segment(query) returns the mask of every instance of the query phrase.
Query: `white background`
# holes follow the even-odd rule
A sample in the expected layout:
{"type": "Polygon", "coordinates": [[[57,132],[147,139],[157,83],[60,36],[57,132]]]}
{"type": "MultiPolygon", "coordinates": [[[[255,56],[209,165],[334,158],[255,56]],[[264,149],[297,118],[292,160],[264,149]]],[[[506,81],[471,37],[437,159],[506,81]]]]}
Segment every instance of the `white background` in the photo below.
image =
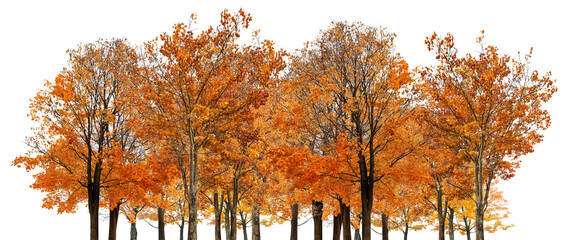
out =
{"type": "MultiPolygon", "coordinates": [[[[461,53],[477,51],[474,39],[484,28],[486,43],[498,46],[502,52],[517,58],[518,50],[526,54],[533,45],[534,51],[531,67],[543,73],[551,70],[560,90],[546,106],[552,117],[553,124],[545,133],[545,140],[535,147],[535,152],[525,157],[515,179],[500,184],[512,214],[508,221],[517,226],[507,231],[488,235],[487,239],[565,239],[564,220],[567,215],[564,199],[566,162],[565,153],[567,130],[565,86],[564,82],[567,77],[566,17],[565,8],[559,1],[335,1],[261,1],[238,0],[230,1],[1,1],[0,6],[0,128],[0,239],[87,239],[89,226],[87,209],[83,206],[77,214],[57,214],[55,210],[41,209],[43,193],[28,188],[33,181],[31,174],[10,165],[13,158],[28,151],[23,139],[30,134],[31,121],[26,117],[29,101],[42,86],[45,79],[52,80],[66,64],[67,58],[66,50],[101,38],[126,37],[131,43],[138,44],[151,39],[163,32],[170,32],[173,24],[188,21],[190,13],[198,13],[197,31],[217,24],[221,10],[227,7],[232,13],[241,7],[253,16],[252,28],[261,30],[261,38],[274,40],[278,46],[291,52],[309,40],[313,40],[320,30],[326,28],[332,20],[360,21],[368,25],[386,27],[398,36],[395,41],[397,49],[412,67],[434,63],[432,54],[426,51],[423,39],[435,31],[440,34],[451,32],[461,53]]],[[[287,223],[281,226],[262,230],[263,239],[289,239],[289,227],[287,223]]],[[[139,222],[139,240],[157,238],[157,231],[143,222],[139,222]]],[[[129,224],[122,217],[119,222],[118,239],[129,239],[129,224]]],[[[410,232],[410,239],[436,239],[434,231],[410,232]]],[[[300,239],[312,239],[312,222],[300,227],[300,239]]],[[[214,239],[211,226],[200,226],[199,233],[200,239],[214,239]]],[[[167,238],[178,239],[178,228],[168,227],[167,238]]],[[[107,238],[107,221],[101,221],[101,239],[107,238]]],[[[331,229],[329,224],[324,235],[325,239],[331,239],[331,229]]],[[[390,239],[401,239],[401,235],[393,235],[390,239]]],[[[373,239],[379,239],[380,235],[373,235],[373,239]]]]}

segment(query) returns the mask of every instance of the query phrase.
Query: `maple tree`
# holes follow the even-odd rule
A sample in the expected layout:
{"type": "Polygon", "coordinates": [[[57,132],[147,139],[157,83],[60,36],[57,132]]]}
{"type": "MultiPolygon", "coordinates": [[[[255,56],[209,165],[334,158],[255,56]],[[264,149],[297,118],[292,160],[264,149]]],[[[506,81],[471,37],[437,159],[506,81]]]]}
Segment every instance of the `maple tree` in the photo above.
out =
{"type": "Polygon", "coordinates": [[[425,40],[428,50],[435,52],[439,65],[434,67],[426,67],[421,71],[423,96],[433,108],[428,123],[440,130],[447,140],[446,144],[457,150],[457,157],[462,157],[474,165],[475,223],[476,240],[484,240],[484,218],[490,194],[489,190],[495,180],[500,178],[505,180],[513,177],[515,169],[519,168],[519,157],[533,151],[533,146],[542,140],[541,130],[547,129],[551,122],[548,112],[542,108],[542,104],[548,101],[557,89],[549,73],[542,76],[528,68],[531,52],[527,54],[524,61],[512,60],[508,55],[500,55],[496,47],[483,45],[483,34],[477,40],[480,46],[480,52],[477,57],[469,54],[463,57],[459,57],[451,34],[443,38],[435,34],[425,40]]]}
{"type": "MultiPolygon", "coordinates": [[[[339,135],[345,136],[346,151],[335,155],[349,156],[341,165],[346,169],[339,176],[359,184],[362,213],[362,236],[365,240],[370,239],[370,219],[374,197],[374,185],[381,177],[376,175],[378,159],[395,159],[393,163],[402,158],[403,154],[397,156],[386,149],[393,138],[392,129],[409,105],[409,99],[402,96],[408,96],[408,86],[412,81],[406,64],[400,56],[394,53],[393,39],[395,35],[379,29],[359,24],[349,24],[342,22],[335,22],[313,42],[309,43],[301,51],[292,63],[291,72],[297,75],[297,81],[309,83],[306,88],[309,99],[302,103],[311,106],[325,123],[319,125],[320,129],[317,133],[320,140],[313,142],[321,145],[331,139],[338,140],[339,135]],[[378,157],[382,153],[391,156],[378,157]]],[[[319,149],[324,150],[323,145],[319,149]]]]}
{"type": "Polygon", "coordinates": [[[211,27],[198,34],[194,33],[187,24],[176,24],[172,34],[165,33],[160,36],[160,41],[156,40],[146,44],[147,62],[146,80],[141,88],[146,110],[141,110],[148,114],[146,122],[149,130],[175,146],[174,151],[177,158],[177,163],[184,186],[184,191],[189,203],[188,226],[189,230],[188,239],[197,239],[197,202],[198,193],[204,186],[200,177],[199,156],[212,140],[234,128],[236,123],[252,109],[265,103],[267,94],[262,88],[271,84],[276,74],[284,67],[283,52],[275,50],[271,41],[263,41],[257,46],[237,44],[242,29],[248,28],[251,19],[250,15],[241,10],[234,15],[224,11],[221,15],[220,25],[215,28],[211,27]]]}
{"type": "Polygon", "coordinates": [[[13,161],[13,165],[22,166],[28,171],[38,168],[40,172],[34,175],[35,181],[31,186],[47,193],[42,207],[51,208],[57,207],[58,212],[75,212],[77,203],[87,200],[90,217],[90,239],[98,239],[98,214],[102,196],[107,195],[107,204],[110,210],[116,209],[114,215],[117,220],[117,198],[113,197],[112,188],[135,180],[129,173],[142,156],[138,151],[139,145],[127,123],[132,115],[123,102],[128,91],[126,82],[135,80],[137,68],[137,55],[127,41],[120,39],[100,40],[93,43],[81,45],[77,49],[69,50],[69,67],[62,70],[54,81],[47,81],[45,85],[46,89],[39,91],[30,104],[30,118],[39,124],[32,137],[27,138],[27,143],[32,149],[28,154],[17,158],[13,161]]]}

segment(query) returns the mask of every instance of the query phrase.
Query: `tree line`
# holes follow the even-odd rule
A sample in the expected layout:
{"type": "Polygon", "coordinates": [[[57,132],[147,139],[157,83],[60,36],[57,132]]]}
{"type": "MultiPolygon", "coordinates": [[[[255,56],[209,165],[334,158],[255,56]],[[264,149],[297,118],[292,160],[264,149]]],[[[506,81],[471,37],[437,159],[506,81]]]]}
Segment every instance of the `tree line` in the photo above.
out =
{"type": "Polygon", "coordinates": [[[136,222],[142,219],[158,223],[158,237],[165,240],[164,225],[173,224],[180,226],[180,239],[196,240],[198,223],[214,224],[214,238],[235,240],[239,227],[247,240],[247,227],[251,226],[252,240],[260,240],[260,227],[290,221],[290,240],[296,240],[299,218],[311,218],[314,225],[314,240],[323,239],[323,220],[333,221],[332,239],[371,239],[371,232],[381,227],[382,239],[388,239],[389,230],[402,231],[406,240],[409,232],[430,228],[439,232],[439,240],[454,239],[455,232],[482,240],[485,233],[510,228],[502,220],[509,215],[505,200],[496,186],[498,181],[512,178],[522,156],[534,151],[533,146],[543,139],[542,131],[550,126],[551,120],[543,106],[557,90],[550,73],[542,75],[529,68],[531,51],[521,59],[514,59],[483,42],[483,33],[476,39],[480,52],[459,56],[452,35],[440,36],[435,33],[425,39],[426,48],[435,54],[437,65],[411,68],[395,49],[395,33],[360,23],[333,22],[314,39],[292,54],[274,47],[274,42],[260,39],[257,31],[247,32],[252,17],[241,10],[232,14],[224,10],[219,25],[199,32],[192,31],[193,15],[190,22],[173,25],[173,30],[136,47],[124,39],[99,40],[68,51],[69,63],[53,81],[48,81],[31,102],[29,115],[36,124],[33,135],[25,139],[31,151],[13,160],[13,165],[37,172],[31,187],[46,192],[42,207],[74,213],[80,203],[87,202],[90,218],[90,240],[99,239],[99,209],[110,210],[109,240],[115,239],[119,213],[125,215],[131,225],[131,239],[137,239],[136,222]],[[242,43],[241,34],[250,34],[254,41],[242,43]]]}

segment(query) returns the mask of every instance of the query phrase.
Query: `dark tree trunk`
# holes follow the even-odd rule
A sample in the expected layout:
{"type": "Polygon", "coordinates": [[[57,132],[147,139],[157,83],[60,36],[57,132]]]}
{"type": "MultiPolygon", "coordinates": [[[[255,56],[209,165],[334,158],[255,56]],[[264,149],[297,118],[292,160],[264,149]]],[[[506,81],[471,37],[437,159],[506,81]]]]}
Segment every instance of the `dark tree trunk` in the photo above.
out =
{"type": "Polygon", "coordinates": [[[222,213],[223,203],[223,199],[222,194],[219,202],[219,197],[217,192],[215,191],[213,198],[214,200],[214,204],[213,202],[214,207],[215,227],[215,240],[221,240],[221,223],[222,213]]]}
{"type": "Polygon", "coordinates": [[[241,220],[241,224],[243,231],[244,240],[248,240],[247,231],[247,214],[243,213],[245,212],[241,210],[239,213],[240,213],[241,220]]]}
{"type": "Polygon", "coordinates": [[[407,221],[405,223],[405,230],[403,231],[404,235],[404,240],[408,240],[409,229],[409,225],[407,221]]]}
{"type": "Polygon", "coordinates": [[[252,240],[259,240],[261,239],[260,232],[260,217],[259,210],[257,206],[254,206],[252,210],[252,240]]]}
{"type": "Polygon", "coordinates": [[[141,208],[137,206],[133,209],[134,214],[132,218],[126,216],[131,225],[130,230],[130,240],[137,240],[137,229],[136,227],[137,215],[143,208],[142,206],[141,208]]]}
{"type": "Polygon", "coordinates": [[[340,213],[339,213],[333,216],[333,240],[340,240],[340,236],[342,223],[342,217],[340,213]]]}
{"type": "MultiPolygon", "coordinates": [[[[444,219],[442,222],[440,219],[439,223],[438,232],[438,236],[439,240],[445,240],[445,223],[444,219]]],[[[438,217],[441,218],[443,217],[438,217]]]]}
{"type": "Polygon", "coordinates": [[[298,204],[296,203],[292,205],[291,206],[291,216],[292,214],[291,223],[291,227],[290,240],[298,240],[298,204]]]}
{"type": "Polygon", "coordinates": [[[248,240],[246,225],[244,223],[242,227],[244,240],[248,240]]]}
{"type": "Polygon", "coordinates": [[[448,207],[449,213],[448,220],[449,236],[450,240],[455,240],[454,233],[454,209],[450,207],[448,207]]]}
{"type": "Polygon", "coordinates": [[[111,240],[116,240],[117,226],[119,215],[120,207],[120,203],[118,203],[117,206],[110,210],[109,228],[109,232],[108,239],[111,240]]]}
{"type": "Polygon", "coordinates": [[[362,119],[360,110],[356,110],[351,113],[351,122],[355,123],[357,141],[360,146],[368,145],[368,152],[367,153],[362,150],[358,150],[358,161],[360,177],[362,218],[362,240],[371,240],[371,217],[374,199],[373,195],[375,176],[375,155],[374,138],[377,130],[373,122],[375,119],[373,110],[369,113],[368,118],[370,126],[368,139],[368,143],[366,144],[364,139],[366,134],[364,128],[363,119],[362,119]],[[365,159],[367,155],[369,159],[365,159]]]}
{"type": "Polygon", "coordinates": [[[231,233],[231,226],[230,222],[231,216],[231,211],[228,209],[231,209],[231,201],[230,192],[227,191],[227,196],[226,207],[224,212],[225,222],[225,239],[227,240],[231,239],[230,235],[231,233]]]}
{"type": "Polygon", "coordinates": [[[322,240],[323,232],[322,218],[323,210],[323,203],[319,201],[313,201],[312,204],[312,212],[314,223],[314,240],[322,240]]]}
{"type": "Polygon", "coordinates": [[[467,240],[471,240],[471,229],[472,227],[468,218],[467,217],[463,217],[464,222],[465,226],[466,236],[467,234],[467,240]]]}
{"type": "Polygon", "coordinates": [[[158,209],[158,240],[165,240],[165,224],[164,217],[165,211],[160,206],[158,209]]]}
{"type": "Polygon", "coordinates": [[[484,206],[482,204],[482,207],[477,206],[475,222],[475,232],[476,240],[484,240],[484,223],[483,225],[484,219],[484,214],[482,210],[482,209],[484,206]]]}
{"type": "Polygon", "coordinates": [[[88,187],[88,206],[90,218],[90,240],[98,240],[99,222],[98,223],[99,214],[100,186],[99,188],[98,183],[91,183],[88,187]]]}
{"type": "Polygon", "coordinates": [[[437,192],[437,202],[436,209],[438,217],[438,225],[439,223],[438,230],[438,236],[439,240],[445,240],[445,222],[447,215],[447,208],[448,204],[446,202],[444,207],[443,202],[444,204],[443,195],[443,191],[441,187],[438,187],[437,192]]]}
{"type": "Polygon", "coordinates": [[[136,222],[132,222],[131,224],[130,233],[130,240],[137,240],[137,235],[136,222]]]}
{"type": "Polygon", "coordinates": [[[363,183],[361,185],[362,213],[362,240],[371,240],[371,219],[372,203],[371,194],[369,189],[370,187],[368,182],[369,180],[368,178],[364,178],[363,183]]]}
{"type": "Polygon", "coordinates": [[[358,228],[356,229],[355,230],[355,235],[354,239],[357,240],[361,240],[360,229],[358,228]]]}
{"type": "MultiPolygon", "coordinates": [[[[358,155],[358,162],[359,164],[361,184],[360,183],[361,191],[362,221],[362,240],[371,240],[371,217],[373,201],[373,187],[374,183],[373,174],[373,155],[371,152],[369,162],[372,165],[367,167],[366,162],[365,153],[359,150],[358,155]]],[[[363,144],[362,135],[358,136],[359,140],[359,144],[363,144]]],[[[357,131],[363,131],[358,129],[361,128],[360,124],[356,124],[357,131]]],[[[372,145],[368,148],[373,149],[372,145]]]]}
{"type": "Polygon", "coordinates": [[[350,210],[350,206],[345,206],[347,205],[341,202],[341,212],[343,228],[343,240],[351,240],[351,225],[350,210]]]}
{"type": "Polygon", "coordinates": [[[183,238],[184,234],[185,218],[182,213],[181,220],[181,224],[179,225],[180,229],[180,240],[181,240],[185,239],[183,238]]]}
{"type": "Polygon", "coordinates": [[[188,235],[187,240],[197,240],[197,228],[198,214],[197,203],[198,185],[197,187],[198,181],[198,154],[197,156],[198,149],[195,145],[194,139],[191,139],[190,150],[190,164],[189,169],[190,173],[189,180],[189,206],[188,229],[188,235]]]}
{"type": "Polygon", "coordinates": [[[237,212],[236,214],[238,203],[238,191],[239,193],[238,186],[238,181],[239,181],[237,176],[234,176],[233,181],[232,203],[230,207],[231,215],[231,227],[230,240],[237,240],[237,212]]]}
{"type": "Polygon", "coordinates": [[[230,240],[236,240],[237,238],[237,215],[235,211],[235,207],[233,206],[232,205],[230,220],[230,240]]]}
{"type": "MultiPolygon", "coordinates": [[[[87,176],[88,180],[87,184],[88,206],[90,217],[90,240],[99,240],[99,222],[98,222],[100,202],[101,179],[102,169],[102,160],[95,161],[93,168],[94,150],[91,144],[90,134],[87,143],[88,148],[87,163],[87,176]]],[[[104,149],[104,138],[108,128],[106,121],[101,121],[99,128],[99,135],[97,140],[98,148],[98,153],[102,153],[104,149]]]]}
{"type": "Polygon", "coordinates": [[[382,239],[385,240],[389,240],[389,229],[388,224],[389,220],[389,216],[384,213],[381,214],[382,232],[382,239]]]}

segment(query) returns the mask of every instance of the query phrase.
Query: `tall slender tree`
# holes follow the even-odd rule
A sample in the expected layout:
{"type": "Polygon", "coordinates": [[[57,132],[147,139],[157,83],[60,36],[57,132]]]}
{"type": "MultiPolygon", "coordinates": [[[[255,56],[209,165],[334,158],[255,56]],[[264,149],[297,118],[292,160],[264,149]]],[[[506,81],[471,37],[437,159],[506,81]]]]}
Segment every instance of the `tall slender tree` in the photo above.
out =
{"type": "Polygon", "coordinates": [[[434,34],[425,41],[429,50],[435,52],[439,65],[425,68],[421,71],[423,96],[434,109],[427,121],[443,133],[447,144],[458,152],[458,156],[467,160],[474,168],[475,231],[477,240],[484,240],[484,219],[491,187],[496,179],[508,179],[514,176],[515,169],[519,168],[519,158],[524,155],[533,151],[533,146],[544,138],[541,131],[549,127],[551,122],[549,115],[542,105],[548,101],[556,90],[550,74],[540,76],[537,71],[530,70],[529,63],[531,52],[525,56],[524,61],[512,60],[508,55],[499,55],[497,47],[484,45],[482,34],[477,40],[480,46],[479,55],[468,54],[463,57],[457,56],[457,50],[454,45],[453,36],[449,34],[444,38],[434,34]]]}

